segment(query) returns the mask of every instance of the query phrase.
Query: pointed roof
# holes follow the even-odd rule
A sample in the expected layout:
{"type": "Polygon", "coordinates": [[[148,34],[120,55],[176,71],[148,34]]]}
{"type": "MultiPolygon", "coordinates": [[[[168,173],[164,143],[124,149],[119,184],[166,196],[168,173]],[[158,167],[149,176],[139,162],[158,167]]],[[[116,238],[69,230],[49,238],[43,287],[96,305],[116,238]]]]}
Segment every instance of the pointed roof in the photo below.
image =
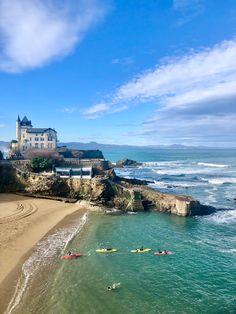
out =
{"type": "Polygon", "coordinates": [[[28,119],[25,115],[24,118],[23,117],[22,122],[26,123],[30,121],[28,119]]]}
{"type": "Polygon", "coordinates": [[[19,115],[18,116],[17,121],[20,122],[21,121],[19,115]]]}
{"type": "Polygon", "coordinates": [[[25,116],[24,117],[20,122],[20,124],[21,126],[32,127],[31,120],[27,120],[29,119],[25,116]]]}

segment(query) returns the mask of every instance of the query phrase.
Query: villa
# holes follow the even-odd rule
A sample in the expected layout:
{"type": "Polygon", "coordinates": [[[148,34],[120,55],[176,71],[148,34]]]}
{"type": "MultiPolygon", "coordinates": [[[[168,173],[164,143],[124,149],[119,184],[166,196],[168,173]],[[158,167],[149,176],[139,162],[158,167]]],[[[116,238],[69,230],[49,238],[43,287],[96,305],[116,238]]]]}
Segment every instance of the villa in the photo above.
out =
{"type": "Polygon", "coordinates": [[[31,122],[25,115],[22,121],[18,115],[18,117],[16,123],[16,138],[17,140],[12,143],[14,147],[12,147],[20,151],[24,151],[30,149],[49,149],[51,150],[56,148],[57,146],[57,133],[55,129],[49,128],[33,128],[31,122]]]}

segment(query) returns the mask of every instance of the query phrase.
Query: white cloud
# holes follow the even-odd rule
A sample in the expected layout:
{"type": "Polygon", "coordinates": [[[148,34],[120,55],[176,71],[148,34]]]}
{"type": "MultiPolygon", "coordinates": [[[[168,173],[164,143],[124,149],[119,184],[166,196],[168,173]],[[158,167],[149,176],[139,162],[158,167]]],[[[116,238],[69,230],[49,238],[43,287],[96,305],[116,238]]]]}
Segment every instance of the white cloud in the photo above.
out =
{"type": "Polygon", "coordinates": [[[60,1],[46,0],[0,0],[0,40],[1,44],[0,53],[0,70],[8,72],[19,72],[43,66],[55,59],[61,58],[72,52],[75,47],[83,38],[86,32],[100,19],[105,15],[105,9],[101,6],[99,6],[96,0],[64,0],[60,1]]]}
{"type": "Polygon", "coordinates": [[[196,17],[204,12],[204,1],[202,0],[173,0],[173,9],[178,13],[179,17],[178,16],[177,21],[176,25],[178,26],[181,26],[189,22],[196,17]]]}
{"type": "Polygon", "coordinates": [[[128,107],[125,105],[115,107],[110,104],[102,103],[89,107],[88,109],[87,109],[83,111],[84,117],[88,119],[96,119],[100,117],[105,114],[108,114],[120,112],[126,110],[128,107]]]}
{"type": "Polygon", "coordinates": [[[210,49],[206,49],[199,52],[194,52],[179,59],[168,60],[167,63],[158,66],[153,70],[144,73],[135,78],[131,81],[121,86],[116,93],[115,97],[117,101],[139,101],[139,102],[155,100],[166,106],[177,105],[184,105],[197,100],[204,100],[210,97],[218,97],[227,93],[235,93],[236,75],[236,40],[226,41],[210,49]]]}
{"type": "Polygon", "coordinates": [[[198,138],[198,141],[207,141],[207,136],[211,137],[216,142],[221,138],[233,140],[235,132],[236,100],[236,39],[222,42],[214,47],[191,52],[179,58],[170,58],[159,64],[153,69],[140,74],[128,82],[122,85],[116,90],[108,103],[109,110],[104,110],[102,114],[113,112],[119,108],[123,108],[124,104],[131,106],[135,104],[144,104],[145,106],[149,103],[156,104],[156,111],[151,119],[144,124],[143,130],[135,133],[138,136],[145,136],[153,139],[160,140],[168,137],[177,143],[178,138],[187,138],[189,134],[194,138],[198,138]]]}
{"type": "Polygon", "coordinates": [[[97,105],[87,110],[86,113],[93,113],[98,110],[101,113],[109,113],[109,110],[118,111],[119,106],[123,108],[124,101],[127,104],[152,102],[156,103],[164,109],[179,106],[188,106],[192,103],[209,101],[236,94],[236,39],[229,41],[225,41],[213,47],[196,52],[192,52],[180,58],[167,59],[167,61],[158,65],[153,69],[140,74],[129,82],[120,86],[113,94],[110,100],[107,104],[97,105]]]}
{"type": "Polygon", "coordinates": [[[69,113],[67,114],[73,113],[79,110],[77,109],[79,108],[73,107],[66,107],[61,110],[61,111],[65,113],[69,113]]]}
{"type": "Polygon", "coordinates": [[[117,58],[113,59],[111,63],[114,64],[116,64],[126,66],[132,65],[134,63],[134,59],[131,57],[126,57],[124,58],[117,58]]]}
{"type": "Polygon", "coordinates": [[[98,114],[105,112],[109,109],[109,106],[108,105],[104,103],[99,103],[101,104],[97,104],[85,110],[84,113],[85,115],[89,115],[98,114]]]}
{"type": "Polygon", "coordinates": [[[0,128],[5,128],[7,126],[4,124],[0,124],[0,128]]]}

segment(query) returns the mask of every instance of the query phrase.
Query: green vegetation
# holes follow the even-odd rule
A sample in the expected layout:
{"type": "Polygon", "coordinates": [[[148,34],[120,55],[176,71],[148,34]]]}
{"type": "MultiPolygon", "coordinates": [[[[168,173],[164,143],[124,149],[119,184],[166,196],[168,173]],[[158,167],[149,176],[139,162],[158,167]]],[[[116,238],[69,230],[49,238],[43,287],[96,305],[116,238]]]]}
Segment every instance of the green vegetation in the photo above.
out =
{"type": "Polygon", "coordinates": [[[57,160],[53,158],[50,158],[39,156],[35,157],[33,157],[30,162],[30,165],[31,167],[34,172],[39,172],[43,171],[52,170],[53,167],[56,166],[57,162],[57,160]]]}
{"type": "Polygon", "coordinates": [[[0,153],[0,160],[3,160],[3,154],[1,150],[0,153]]]}

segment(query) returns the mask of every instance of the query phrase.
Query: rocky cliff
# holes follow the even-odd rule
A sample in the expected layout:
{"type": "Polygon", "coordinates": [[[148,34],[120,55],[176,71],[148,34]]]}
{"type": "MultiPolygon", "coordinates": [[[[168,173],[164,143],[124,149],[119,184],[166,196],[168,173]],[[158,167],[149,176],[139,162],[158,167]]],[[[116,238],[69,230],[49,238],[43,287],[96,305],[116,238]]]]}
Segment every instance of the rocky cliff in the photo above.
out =
{"type": "Polygon", "coordinates": [[[5,166],[0,166],[0,182],[1,192],[25,192],[32,196],[53,197],[59,197],[76,200],[87,200],[96,205],[101,205],[107,208],[115,209],[119,209],[123,211],[135,211],[154,210],[166,212],[182,216],[186,216],[198,214],[203,214],[209,212],[209,207],[200,204],[199,202],[188,196],[177,196],[158,192],[148,187],[146,182],[134,179],[125,179],[117,176],[113,170],[103,172],[91,179],[70,178],[64,179],[58,177],[29,173],[25,173],[15,169],[10,165],[5,166]]]}

